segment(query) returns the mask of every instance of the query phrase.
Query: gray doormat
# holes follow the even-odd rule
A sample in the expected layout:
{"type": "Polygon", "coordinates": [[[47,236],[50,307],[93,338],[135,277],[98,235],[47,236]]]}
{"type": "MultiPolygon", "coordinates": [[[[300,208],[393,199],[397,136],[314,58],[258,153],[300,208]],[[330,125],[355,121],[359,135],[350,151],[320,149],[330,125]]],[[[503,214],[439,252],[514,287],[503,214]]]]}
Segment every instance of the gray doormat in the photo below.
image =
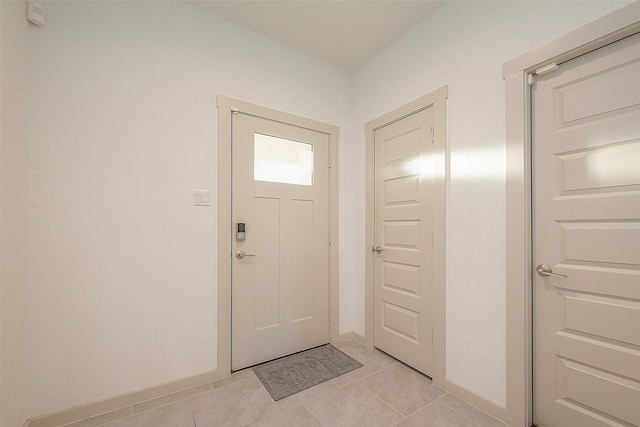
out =
{"type": "Polygon", "coordinates": [[[361,367],[363,365],[329,344],[314,348],[252,367],[253,371],[275,401],[277,401],[361,367]]]}

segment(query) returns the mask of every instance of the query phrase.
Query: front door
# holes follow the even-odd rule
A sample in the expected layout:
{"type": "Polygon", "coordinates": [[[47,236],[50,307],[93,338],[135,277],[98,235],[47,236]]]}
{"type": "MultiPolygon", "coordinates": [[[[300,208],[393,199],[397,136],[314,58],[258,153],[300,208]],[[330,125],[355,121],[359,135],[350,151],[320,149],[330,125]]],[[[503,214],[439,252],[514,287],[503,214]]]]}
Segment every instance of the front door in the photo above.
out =
{"type": "Polygon", "coordinates": [[[534,206],[533,213],[534,261],[534,344],[534,422],[541,427],[640,426],[640,34],[628,38],[563,64],[553,73],[537,78],[533,91],[533,116],[534,206]]]}
{"type": "Polygon", "coordinates": [[[232,282],[232,369],[237,370],[289,354],[327,343],[329,339],[329,237],[328,164],[329,138],[327,134],[280,122],[239,112],[232,115],[232,219],[233,225],[232,282]]]}
{"type": "Polygon", "coordinates": [[[433,146],[433,106],[376,130],[374,134],[375,182],[375,240],[374,301],[374,346],[428,375],[432,375],[432,278],[433,196],[434,173],[431,165],[433,146]]]}

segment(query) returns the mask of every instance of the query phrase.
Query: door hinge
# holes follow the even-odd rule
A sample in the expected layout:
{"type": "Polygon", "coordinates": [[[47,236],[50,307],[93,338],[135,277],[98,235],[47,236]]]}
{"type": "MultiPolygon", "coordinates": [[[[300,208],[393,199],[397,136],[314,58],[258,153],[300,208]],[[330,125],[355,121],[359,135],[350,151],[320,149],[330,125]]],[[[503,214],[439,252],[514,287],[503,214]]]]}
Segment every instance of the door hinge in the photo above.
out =
{"type": "Polygon", "coordinates": [[[431,126],[432,143],[433,145],[434,143],[434,126],[431,126]]]}
{"type": "Polygon", "coordinates": [[[239,109],[235,107],[231,107],[233,108],[230,108],[231,114],[237,114],[239,113],[239,109]]]}
{"type": "Polygon", "coordinates": [[[332,245],[332,235],[331,231],[329,231],[328,236],[328,244],[331,245],[332,245]]]}

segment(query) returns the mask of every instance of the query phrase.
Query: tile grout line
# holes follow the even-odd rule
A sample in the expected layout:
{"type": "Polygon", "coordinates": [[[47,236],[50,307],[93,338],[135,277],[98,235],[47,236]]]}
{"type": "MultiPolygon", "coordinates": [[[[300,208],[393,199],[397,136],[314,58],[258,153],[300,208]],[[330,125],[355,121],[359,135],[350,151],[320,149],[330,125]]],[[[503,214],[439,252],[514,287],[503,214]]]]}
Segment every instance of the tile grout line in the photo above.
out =
{"type": "MultiPolygon", "coordinates": [[[[189,402],[189,406],[193,423],[193,427],[197,427],[197,422],[196,424],[194,409],[193,411],[192,397],[195,397],[193,396],[189,396],[188,398],[189,402]]],[[[211,387],[211,383],[209,383],[210,385],[211,387]]]]}
{"type": "MultiPolygon", "coordinates": [[[[473,419],[459,411],[454,408],[443,401],[444,402],[440,402],[447,407],[479,427],[482,427],[482,424],[473,419]]],[[[463,403],[487,416],[488,416],[503,424],[505,424],[501,421],[470,404],[464,400],[460,399],[463,403]]],[[[456,396],[449,393],[445,394],[438,399],[439,400],[448,394],[458,399],[456,396]]]]}
{"type": "Polygon", "coordinates": [[[423,409],[431,405],[442,398],[443,397],[449,393],[445,392],[443,395],[427,403],[406,416],[406,418],[408,418],[423,409]]]}
{"type": "MultiPolygon", "coordinates": [[[[353,382],[358,380],[369,376],[382,371],[394,365],[384,366],[379,365],[376,361],[360,352],[354,349],[359,355],[371,363],[379,367],[379,369],[372,372],[364,376],[352,381],[353,382]]],[[[363,364],[363,367],[368,366],[361,362],[359,362],[363,364]]]]}
{"type": "Polygon", "coordinates": [[[406,370],[411,374],[423,381],[425,381],[438,390],[442,391],[443,394],[421,406],[409,414],[405,416],[402,414],[405,418],[407,418],[412,415],[448,394],[446,391],[436,387],[433,385],[433,381],[424,377],[424,375],[411,369],[407,367],[402,363],[398,363],[385,367],[380,370],[363,377],[355,380],[368,390],[381,399],[390,406],[395,409],[395,408],[391,402],[387,402],[382,396],[378,396],[376,392],[362,381],[372,376],[379,374],[388,369],[393,369],[396,365],[406,370]]]}
{"type": "MultiPolygon", "coordinates": [[[[316,420],[322,427],[322,422],[312,413],[306,405],[305,406],[306,401],[304,401],[300,403],[300,404],[314,420],[316,420]]],[[[311,399],[307,399],[307,401],[309,400],[311,399]]]]}
{"type": "Polygon", "coordinates": [[[376,399],[382,402],[390,408],[401,416],[403,420],[406,418],[403,414],[399,412],[396,408],[376,394],[363,384],[360,384],[361,388],[362,387],[368,392],[376,399]]]}

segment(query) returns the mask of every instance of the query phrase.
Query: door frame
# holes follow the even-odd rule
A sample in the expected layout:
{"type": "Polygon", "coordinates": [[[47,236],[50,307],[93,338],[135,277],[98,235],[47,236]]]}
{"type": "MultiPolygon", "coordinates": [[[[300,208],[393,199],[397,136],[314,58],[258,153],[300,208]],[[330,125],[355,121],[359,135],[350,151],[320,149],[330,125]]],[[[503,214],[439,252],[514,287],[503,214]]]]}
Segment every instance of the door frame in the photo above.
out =
{"type": "Polygon", "coordinates": [[[532,329],[533,323],[532,296],[533,286],[531,218],[532,197],[531,186],[532,181],[531,136],[531,90],[528,82],[538,68],[554,62],[560,64],[640,31],[640,2],[634,2],[531,51],[515,58],[503,64],[503,77],[505,81],[506,165],[505,171],[506,185],[506,392],[507,424],[516,427],[530,427],[533,421],[533,376],[532,329]]]}
{"type": "Polygon", "coordinates": [[[232,115],[239,112],[304,128],[326,134],[329,141],[329,186],[328,190],[329,206],[329,334],[330,342],[335,342],[339,334],[339,228],[338,183],[338,147],[339,127],[220,95],[217,98],[218,114],[218,242],[217,340],[217,370],[220,377],[228,376],[231,372],[231,300],[233,232],[232,228],[232,115]]]}
{"type": "Polygon", "coordinates": [[[427,108],[433,108],[434,144],[433,150],[434,160],[434,206],[433,229],[434,234],[433,277],[433,309],[432,314],[433,336],[433,367],[432,378],[435,385],[441,387],[445,379],[445,275],[446,237],[445,233],[446,209],[446,181],[448,173],[448,156],[446,150],[446,100],[448,96],[448,86],[444,86],[432,92],[365,124],[366,150],[366,198],[365,221],[365,345],[369,348],[373,348],[374,273],[375,261],[372,249],[374,245],[375,229],[375,192],[374,131],[427,108]]]}

